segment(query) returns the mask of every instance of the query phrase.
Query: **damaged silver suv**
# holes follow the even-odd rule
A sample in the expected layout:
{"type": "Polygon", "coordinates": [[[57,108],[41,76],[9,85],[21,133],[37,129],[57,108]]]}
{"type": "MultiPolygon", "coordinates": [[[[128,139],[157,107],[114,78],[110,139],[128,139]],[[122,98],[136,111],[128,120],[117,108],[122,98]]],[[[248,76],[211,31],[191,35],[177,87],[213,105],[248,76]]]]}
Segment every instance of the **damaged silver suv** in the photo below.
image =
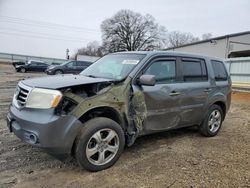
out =
{"type": "Polygon", "coordinates": [[[103,57],[83,71],[78,75],[61,75],[23,80],[18,83],[7,117],[7,124],[10,130],[23,141],[32,145],[43,148],[50,153],[62,159],[69,155],[73,155],[76,159],[80,166],[90,171],[97,171],[105,169],[113,165],[119,158],[125,146],[131,146],[138,136],[194,125],[198,125],[202,134],[209,137],[217,135],[230,105],[231,97],[231,81],[224,64],[220,59],[182,53],[164,52],[123,52],[111,54],[103,57]]]}

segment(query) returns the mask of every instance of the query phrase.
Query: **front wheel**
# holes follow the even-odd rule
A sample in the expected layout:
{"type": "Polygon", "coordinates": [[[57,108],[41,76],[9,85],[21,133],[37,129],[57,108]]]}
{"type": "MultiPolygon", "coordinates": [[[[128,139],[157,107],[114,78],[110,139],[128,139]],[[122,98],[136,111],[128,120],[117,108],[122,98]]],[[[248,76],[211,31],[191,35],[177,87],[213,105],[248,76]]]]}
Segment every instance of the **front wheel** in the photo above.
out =
{"type": "Polygon", "coordinates": [[[223,120],[224,115],[222,110],[220,106],[213,104],[209,109],[205,119],[201,125],[200,127],[200,131],[204,136],[211,137],[217,135],[221,127],[223,120]]]}
{"type": "Polygon", "coordinates": [[[55,75],[59,75],[63,74],[63,71],[59,70],[56,70],[55,73],[55,75]]]}
{"type": "Polygon", "coordinates": [[[77,139],[76,146],[75,154],[78,164],[82,167],[90,171],[98,171],[106,169],[112,166],[119,158],[124,148],[125,142],[124,132],[120,125],[114,121],[107,118],[99,117],[88,121],[84,125],[77,139]]]}
{"type": "Polygon", "coordinates": [[[21,68],[20,70],[23,74],[24,72],[25,74],[26,70],[25,68],[21,68]]]}

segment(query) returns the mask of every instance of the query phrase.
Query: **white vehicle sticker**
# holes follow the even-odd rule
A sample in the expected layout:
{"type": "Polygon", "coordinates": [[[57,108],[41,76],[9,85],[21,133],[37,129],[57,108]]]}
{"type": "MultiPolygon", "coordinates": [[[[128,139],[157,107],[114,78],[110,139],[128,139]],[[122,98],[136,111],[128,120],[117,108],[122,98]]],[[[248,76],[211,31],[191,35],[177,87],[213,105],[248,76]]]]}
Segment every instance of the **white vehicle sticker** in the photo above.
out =
{"type": "Polygon", "coordinates": [[[139,60],[125,60],[121,63],[124,64],[138,64],[139,60]]]}

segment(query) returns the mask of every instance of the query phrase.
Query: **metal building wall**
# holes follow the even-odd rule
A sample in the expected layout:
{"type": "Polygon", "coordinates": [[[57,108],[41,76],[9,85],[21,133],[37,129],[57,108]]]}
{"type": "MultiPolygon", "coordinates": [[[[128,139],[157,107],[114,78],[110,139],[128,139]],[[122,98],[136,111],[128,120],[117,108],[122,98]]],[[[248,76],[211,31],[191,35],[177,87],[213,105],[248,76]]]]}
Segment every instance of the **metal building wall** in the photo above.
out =
{"type": "Polygon", "coordinates": [[[250,57],[243,57],[239,58],[235,58],[227,59],[225,61],[232,79],[233,83],[242,83],[249,84],[250,86],[250,57]]]}
{"type": "Polygon", "coordinates": [[[180,46],[181,47],[176,47],[167,49],[167,51],[175,51],[184,52],[195,53],[199,54],[204,55],[221,58],[227,58],[230,53],[233,52],[241,51],[250,50],[250,34],[246,33],[238,36],[233,36],[222,38],[216,39],[218,38],[213,38],[213,39],[202,42],[198,42],[193,44],[180,46]]]}

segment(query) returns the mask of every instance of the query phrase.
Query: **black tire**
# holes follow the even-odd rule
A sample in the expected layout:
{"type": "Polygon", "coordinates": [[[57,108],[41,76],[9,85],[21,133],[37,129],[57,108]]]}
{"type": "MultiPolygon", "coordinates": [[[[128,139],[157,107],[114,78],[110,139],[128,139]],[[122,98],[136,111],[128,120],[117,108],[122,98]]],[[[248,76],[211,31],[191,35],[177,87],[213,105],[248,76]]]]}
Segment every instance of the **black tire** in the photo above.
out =
{"type": "Polygon", "coordinates": [[[26,69],[25,68],[21,68],[20,71],[20,72],[25,73],[26,71],[26,69]]]}
{"type": "Polygon", "coordinates": [[[63,74],[63,71],[61,70],[57,70],[53,72],[55,73],[53,74],[58,75],[63,74]]]}
{"type": "MultiPolygon", "coordinates": [[[[124,132],[120,125],[118,124],[114,121],[110,119],[102,117],[99,117],[92,119],[85,123],[80,133],[77,138],[76,143],[75,156],[78,163],[82,168],[84,168],[89,171],[98,171],[106,169],[112,166],[119,158],[124,149],[125,143],[125,139],[124,132]],[[105,130],[109,130],[114,131],[115,135],[114,139],[118,140],[119,145],[116,145],[117,150],[114,154],[105,149],[101,151],[100,150],[100,149],[93,155],[92,153],[92,158],[93,156],[97,158],[96,162],[97,162],[100,156],[100,152],[104,153],[104,159],[106,154],[112,153],[108,155],[107,160],[109,156],[111,158],[104,164],[93,164],[94,159],[90,158],[87,157],[87,150],[89,149],[90,145],[93,145],[92,140],[96,134],[96,133],[100,133],[102,138],[104,136],[101,134],[106,132],[100,132],[105,130]]],[[[101,143],[95,142],[95,144],[94,148],[99,148],[101,145],[101,143]]],[[[111,144],[114,140],[111,140],[107,145],[111,144]]],[[[107,136],[107,138],[109,134],[108,132],[107,136]]]]}
{"type": "MultiPolygon", "coordinates": [[[[221,128],[224,118],[224,114],[221,107],[215,104],[213,104],[208,110],[206,116],[204,120],[200,126],[200,130],[201,134],[207,137],[211,137],[216,136],[221,128]],[[213,113],[218,114],[220,114],[220,121],[218,121],[216,122],[216,118],[214,118],[215,120],[212,120],[213,113]],[[216,126],[213,127],[216,129],[212,129],[211,121],[212,122],[214,121],[216,125],[216,126]]],[[[219,120],[219,118],[217,119],[219,120]]]]}

